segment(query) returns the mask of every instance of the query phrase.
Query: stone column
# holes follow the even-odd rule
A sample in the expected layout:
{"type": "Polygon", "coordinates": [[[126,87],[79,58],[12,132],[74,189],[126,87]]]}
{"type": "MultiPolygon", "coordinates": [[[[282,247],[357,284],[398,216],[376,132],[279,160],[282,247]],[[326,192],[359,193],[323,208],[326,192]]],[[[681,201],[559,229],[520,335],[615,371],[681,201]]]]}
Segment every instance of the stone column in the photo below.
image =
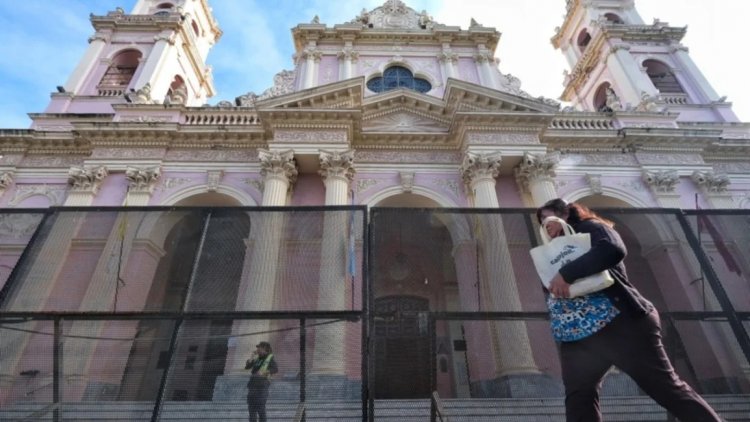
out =
{"type": "MultiPolygon", "coordinates": [[[[156,88],[155,84],[163,64],[170,52],[169,49],[175,44],[175,34],[168,35],[158,35],[154,37],[155,43],[148,56],[135,84],[130,85],[137,90],[141,89],[148,84],[152,88],[156,88]]],[[[170,83],[169,79],[165,82],[170,83]]]]}
{"type": "Polygon", "coordinates": [[[305,89],[313,87],[317,85],[318,67],[322,54],[313,44],[304,50],[302,56],[306,59],[305,76],[303,88],[305,89]]]}
{"type": "Polygon", "coordinates": [[[490,63],[494,63],[494,58],[491,53],[482,45],[474,57],[476,63],[479,71],[480,81],[481,85],[491,88],[496,88],[495,80],[492,75],[492,69],[490,63]]]}
{"type": "Polygon", "coordinates": [[[449,47],[444,47],[442,52],[438,55],[438,59],[442,65],[443,71],[443,84],[447,83],[447,78],[458,78],[458,72],[456,68],[456,65],[458,61],[458,55],[452,51],[449,47]]]}
{"type": "Polygon", "coordinates": [[[532,198],[533,206],[538,207],[550,200],[558,197],[554,183],[555,169],[559,162],[559,154],[555,153],[547,154],[533,154],[526,152],[523,157],[521,163],[516,167],[515,172],[516,180],[525,192],[529,192],[532,198]]]}
{"type": "MultiPolygon", "coordinates": [[[[347,291],[346,268],[348,229],[348,212],[332,211],[324,215],[320,265],[320,283],[318,291],[318,310],[331,311],[346,309],[347,291]]],[[[326,188],[325,206],[345,205],[348,203],[349,187],[355,173],[354,164],[354,150],[343,152],[320,151],[320,172],[326,188]]],[[[315,332],[315,341],[313,365],[313,372],[317,374],[334,375],[345,375],[344,349],[345,333],[340,324],[326,326],[318,327],[315,332]]]]}
{"type": "Polygon", "coordinates": [[[109,41],[107,37],[98,33],[89,38],[89,45],[84,55],[64,85],[65,91],[77,95],[84,93],[79,92],[88,77],[101,58],[101,54],[109,41]]]}
{"type": "MultiPolygon", "coordinates": [[[[483,261],[483,294],[488,300],[490,308],[483,310],[522,311],[506,235],[502,223],[500,216],[489,214],[477,215],[478,232],[477,236],[480,244],[483,261]]],[[[508,392],[509,396],[521,396],[527,394],[528,388],[523,388],[524,380],[517,379],[524,374],[539,374],[534,361],[525,324],[521,322],[503,322],[494,324],[493,334],[497,340],[495,357],[497,365],[497,375],[500,388],[508,392]]],[[[495,179],[499,173],[501,153],[492,153],[484,155],[467,152],[461,167],[463,179],[472,191],[475,198],[474,206],[478,208],[499,208],[499,203],[495,189],[495,179]]]]}
{"type": "MultiPolygon", "coordinates": [[[[58,274],[65,263],[72,241],[76,234],[82,221],[81,213],[67,212],[58,212],[47,223],[53,225],[42,246],[33,265],[24,279],[20,291],[5,304],[8,311],[43,311],[45,306],[56,283],[58,274]]],[[[94,168],[72,167],[69,172],[70,193],[65,203],[66,206],[89,206],[107,174],[107,169],[102,166],[94,168]]],[[[31,334],[14,331],[7,331],[0,345],[0,387],[11,387],[18,372],[16,368],[32,336],[31,334]]]]}
{"type": "Polygon", "coordinates": [[[124,206],[146,206],[149,202],[154,189],[161,176],[161,171],[160,167],[132,167],[128,166],[126,170],[126,178],[128,182],[128,192],[125,201],[124,206]]]}
{"type": "Polygon", "coordinates": [[[343,50],[338,53],[339,60],[343,61],[343,71],[340,76],[338,80],[344,80],[349,79],[353,77],[353,64],[356,63],[359,57],[359,53],[353,50],[350,43],[346,43],[349,44],[343,50]]]}
{"type": "Polygon", "coordinates": [[[108,174],[107,168],[103,166],[97,167],[71,167],[68,174],[68,182],[71,187],[69,194],[64,204],[66,206],[90,206],[94,198],[98,192],[101,185],[108,174]]]}
{"type": "MultiPolygon", "coordinates": [[[[285,216],[279,212],[256,213],[251,222],[251,234],[246,259],[241,278],[240,293],[237,303],[237,311],[269,311],[274,309],[276,284],[285,216]]],[[[274,207],[286,205],[288,191],[296,180],[298,173],[293,151],[271,151],[260,149],[259,154],[261,174],[264,178],[264,188],[262,206],[274,207]]],[[[268,340],[269,334],[258,334],[260,335],[238,337],[234,352],[228,356],[227,371],[234,373],[243,373],[245,361],[255,349],[255,345],[260,341],[268,340]]],[[[270,327],[269,321],[254,321],[235,322],[234,330],[235,334],[262,333],[269,331],[270,327]]]]}

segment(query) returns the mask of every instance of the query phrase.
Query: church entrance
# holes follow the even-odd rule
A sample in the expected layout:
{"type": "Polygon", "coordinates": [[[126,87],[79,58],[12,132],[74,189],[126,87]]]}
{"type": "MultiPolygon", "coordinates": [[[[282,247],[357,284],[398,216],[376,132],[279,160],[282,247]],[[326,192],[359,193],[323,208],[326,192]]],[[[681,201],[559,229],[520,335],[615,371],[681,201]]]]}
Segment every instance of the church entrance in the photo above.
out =
{"type": "Polygon", "coordinates": [[[374,305],[375,322],[374,327],[375,399],[402,399],[427,398],[430,394],[430,340],[428,322],[429,300],[412,296],[389,296],[376,299],[374,305]]]}

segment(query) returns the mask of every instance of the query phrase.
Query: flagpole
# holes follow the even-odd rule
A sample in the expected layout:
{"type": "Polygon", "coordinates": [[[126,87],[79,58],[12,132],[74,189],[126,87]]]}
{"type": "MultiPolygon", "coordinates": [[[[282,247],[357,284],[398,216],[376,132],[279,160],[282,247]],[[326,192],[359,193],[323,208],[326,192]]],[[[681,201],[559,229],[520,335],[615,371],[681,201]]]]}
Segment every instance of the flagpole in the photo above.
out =
{"type": "MultiPolygon", "coordinates": [[[[700,278],[702,291],[703,311],[706,311],[706,303],[705,280],[705,275],[703,267],[699,262],[700,272],[700,278]]],[[[702,233],[701,226],[701,222],[702,216],[699,212],[696,217],[697,217],[696,222],[697,235],[698,243],[701,248],[703,247],[701,235],[702,233]]],[[[698,211],[702,210],[699,205],[698,193],[694,194],[695,205],[695,209],[698,211]]]]}

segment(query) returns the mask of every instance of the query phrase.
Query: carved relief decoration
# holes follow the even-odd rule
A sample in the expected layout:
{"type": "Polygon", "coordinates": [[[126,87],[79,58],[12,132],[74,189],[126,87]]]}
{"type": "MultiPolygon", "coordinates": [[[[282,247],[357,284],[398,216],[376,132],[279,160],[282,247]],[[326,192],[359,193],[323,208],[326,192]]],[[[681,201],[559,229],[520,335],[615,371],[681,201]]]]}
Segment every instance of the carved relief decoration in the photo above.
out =
{"type": "Polygon", "coordinates": [[[502,157],[500,152],[485,154],[479,154],[467,152],[464,157],[460,170],[464,183],[468,186],[474,181],[486,178],[496,178],[499,174],[500,166],[502,157]]]}
{"type": "Polygon", "coordinates": [[[602,194],[603,192],[601,177],[601,175],[597,174],[586,174],[585,177],[586,182],[588,183],[592,193],[597,194],[602,194]]]}
{"type": "Polygon", "coordinates": [[[274,86],[265,90],[259,96],[252,92],[249,92],[236,98],[235,101],[236,105],[242,107],[255,107],[255,101],[262,100],[287,94],[294,92],[294,83],[296,76],[296,72],[293,70],[283,70],[274,76],[274,86]]]}
{"type": "Polygon", "coordinates": [[[305,143],[311,144],[324,143],[347,143],[347,135],[346,131],[318,131],[296,130],[277,130],[274,137],[274,142],[282,142],[305,143]]]}
{"type": "Polygon", "coordinates": [[[434,181],[434,184],[453,194],[455,197],[459,197],[459,186],[457,181],[453,179],[438,179],[434,181]]]}
{"type": "Polygon", "coordinates": [[[671,154],[644,153],[638,152],[634,154],[639,163],[649,165],[672,164],[704,164],[704,161],[700,154],[681,154],[677,153],[671,154]]]}
{"type": "Polygon", "coordinates": [[[75,192],[86,192],[94,194],[98,193],[98,191],[103,181],[107,177],[108,173],[107,168],[103,166],[91,167],[74,167],[76,166],[70,168],[68,175],[68,183],[71,187],[71,190],[75,192]]]}
{"type": "Polygon", "coordinates": [[[472,132],[467,135],[467,141],[472,144],[477,145],[515,145],[538,144],[540,143],[538,136],[532,133],[505,133],[501,132],[491,133],[484,133],[472,132]]]}
{"type": "Polygon", "coordinates": [[[259,148],[258,152],[261,169],[260,173],[264,178],[275,177],[282,178],[289,182],[290,188],[296,181],[298,172],[293,150],[281,151],[271,151],[259,148]]]}
{"type": "Polygon", "coordinates": [[[144,193],[151,194],[160,178],[161,174],[161,170],[159,166],[146,168],[132,167],[128,166],[126,169],[125,175],[128,182],[128,188],[129,192],[138,193],[144,193]]]}
{"type": "Polygon", "coordinates": [[[47,197],[51,206],[56,206],[62,204],[65,192],[65,188],[60,186],[40,185],[17,185],[13,198],[10,200],[9,205],[14,206],[33,196],[40,195],[47,197]]]}
{"type": "Polygon", "coordinates": [[[725,174],[718,174],[712,171],[695,171],[690,178],[701,188],[710,193],[725,193],[730,183],[729,177],[725,174]]]}
{"type": "Polygon", "coordinates": [[[460,162],[462,158],[461,154],[456,152],[432,151],[428,152],[412,151],[358,151],[355,155],[357,162],[375,162],[398,163],[421,163],[426,162],[446,164],[452,164],[460,162]]]}
{"type": "Polygon", "coordinates": [[[0,174],[0,196],[4,194],[7,189],[13,184],[14,180],[14,176],[13,172],[9,172],[7,171],[0,174]]]}
{"type": "Polygon", "coordinates": [[[207,183],[209,191],[215,191],[218,189],[221,180],[224,174],[224,172],[220,170],[208,170],[207,173],[207,183]]]}
{"type": "Polygon", "coordinates": [[[246,184],[252,186],[259,192],[263,192],[263,184],[262,180],[251,178],[246,178],[241,180],[246,184]]]}
{"type": "Polygon", "coordinates": [[[448,128],[435,121],[409,113],[403,112],[399,112],[363,122],[363,131],[390,132],[447,132],[448,128]]]}
{"type": "Polygon", "coordinates": [[[404,193],[410,193],[413,191],[415,174],[414,172],[401,172],[399,173],[401,188],[404,193]]]}
{"type": "Polygon", "coordinates": [[[390,29],[431,30],[435,24],[433,18],[424,11],[418,13],[414,10],[408,7],[401,0],[387,0],[383,5],[368,12],[365,8],[351,23],[360,23],[365,27],[390,29]]]}
{"type": "Polygon", "coordinates": [[[642,179],[654,192],[661,193],[672,193],[674,192],[679,181],[679,176],[677,170],[668,170],[660,171],[644,170],[642,174],[642,179]]]}
{"type": "Polygon", "coordinates": [[[515,176],[518,184],[528,191],[529,183],[539,181],[552,181],[555,176],[555,169],[560,161],[560,157],[559,153],[541,154],[534,154],[525,152],[520,164],[515,168],[515,176]]]}
{"type": "Polygon", "coordinates": [[[362,192],[380,183],[381,182],[377,179],[360,179],[356,181],[355,187],[355,191],[358,193],[362,192]]]}
{"type": "Polygon", "coordinates": [[[163,189],[168,190],[183,185],[192,181],[192,179],[188,178],[170,177],[165,179],[164,180],[163,185],[163,189]]]}
{"type": "Polygon", "coordinates": [[[325,179],[330,177],[345,178],[348,182],[352,181],[356,172],[354,168],[354,150],[351,150],[343,152],[330,152],[321,150],[319,157],[320,163],[320,170],[317,172],[325,179]]]}
{"type": "Polygon", "coordinates": [[[0,216],[0,238],[14,238],[16,239],[31,236],[38,226],[42,218],[42,214],[4,214],[0,216]]]}

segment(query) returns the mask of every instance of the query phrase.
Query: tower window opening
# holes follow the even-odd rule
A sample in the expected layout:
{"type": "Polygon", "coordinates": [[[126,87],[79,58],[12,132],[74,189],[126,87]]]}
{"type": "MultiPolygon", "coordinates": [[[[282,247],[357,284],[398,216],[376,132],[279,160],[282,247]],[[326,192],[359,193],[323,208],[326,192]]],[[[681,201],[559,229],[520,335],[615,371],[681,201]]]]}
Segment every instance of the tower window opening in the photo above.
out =
{"type": "Polygon", "coordinates": [[[120,87],[124,88],[128,86],[135,73],[142,55],[140,51],[134,50],[127,50],[119,53],[113,58],[111,64],[100,81],[100,86],[115,87],[120,87]]]}
{"type": "Polygon", "coordinates": [[[623,24],[625,23],[623,19],[619,16],[613,13],[605,13],[604,18],[609,22],[615,24],[623,24]]]}
{"type": "Polygon", "coordinates": [[[385,70],[382,77],[376,77],[367,82],[367,88],[374,92],[378,93],[401,88],[405,88],[414,90],[423,93],[429,92],[432,88],[430,82],[425,79],[414,77],[413,73],[407,68],[400,66],[392,66],[385,70]]]}
{"type": "Polygon", "coordinates": [[[198,25],[195,20],[192,20],[191,25],[194,32],[196,36],[198,36],[200,35],[200,31],[198,25]]]}
{"type": "Polygon", "coordinates": [[[171,83],[165,99],[167,101],[171,104],[185,104],[188,98],[188,93],[186,85],[183,78],[178,75],[176,75],[171,83]]]}
{"type": "Polygon", "coordinates": [[[598,87],[595,93],[593,98],[593,102],[594,110],[598,112],[612,112],[613,110],[607,103],[607,90],[612,88],[609,82],[605,82],[598,87]]]}
{"type": "Polygon", "coordinates": [[[581,52],[584,52],[591,40],[591,36],[590,35],[586,29],[584,29],[579,35],[577,40],[577,44],[581,52]]]}
{"type": "Polygon", "coordinates": [[[649,78],[652,82],[657,90],[662,93],[678,93],[682,94],[684,91],[672,70],[665,64],[656,60],[647,60],[643,62],[643,66],[646,68],[646,72],[649,78]]]}
{"type": "Polygon", "coordinates": [[[175,6],[173,4],[169,3],[162,3],[157,6],[157,9],[171,9],[175,6]]]}

